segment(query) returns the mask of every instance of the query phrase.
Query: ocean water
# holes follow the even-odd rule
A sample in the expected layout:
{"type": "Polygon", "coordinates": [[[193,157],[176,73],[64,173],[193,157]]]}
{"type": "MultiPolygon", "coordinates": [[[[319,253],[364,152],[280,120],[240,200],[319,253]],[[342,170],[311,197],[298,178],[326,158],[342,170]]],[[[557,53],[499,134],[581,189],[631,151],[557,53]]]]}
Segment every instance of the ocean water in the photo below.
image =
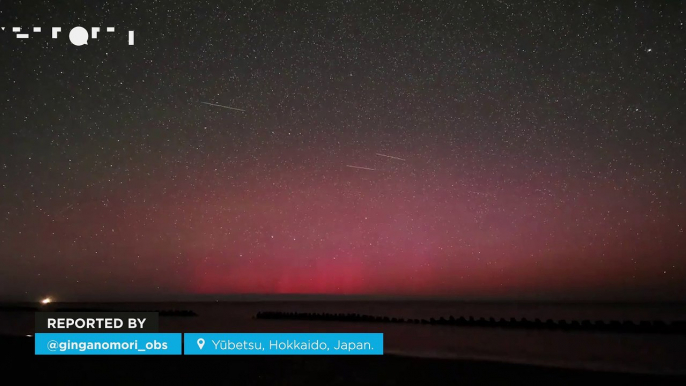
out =
{"type": "MultiPolygon", "coordinates": [[[[306,302],[291,301],[285,302],[148,303],[74,304],[53,305],[49,307],[70,307],[127,310],[194,310],[198,317],[160,317],[160,332],[384,332],[384,352],[401,355],[430,357],[486,360],[600,370],[647,373],[686,374],[686,336],[650,334],[628,334],[568,331],[542,331],[426,325],[359,323],[325,321],[261,320],[252,318],[259,311],[354,313],[403,318],[479,317],[569,320],[630,320],[637,322],[644,320],[686,320],[686,308],[682,305],[613,305],[485,304],[442,302],[380,302],[312,301],[306,302]]],[[[0,333],[21,334],[33,334],[34,316],[32,312],[16,311],[0,311],[0,333]]]]}

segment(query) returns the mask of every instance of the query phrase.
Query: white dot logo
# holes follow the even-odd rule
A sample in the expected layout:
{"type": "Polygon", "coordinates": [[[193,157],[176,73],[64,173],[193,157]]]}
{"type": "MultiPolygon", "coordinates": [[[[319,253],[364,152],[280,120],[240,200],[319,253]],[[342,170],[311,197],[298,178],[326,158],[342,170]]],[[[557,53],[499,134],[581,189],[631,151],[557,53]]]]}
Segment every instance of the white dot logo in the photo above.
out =
{"type": "Polygon", "coordinates": [[[88,33],[86,29],[82,27],[74,27],[69,34],[69,39],[73,45],[78,46],[87,45],[88,37],[88,33]]]}

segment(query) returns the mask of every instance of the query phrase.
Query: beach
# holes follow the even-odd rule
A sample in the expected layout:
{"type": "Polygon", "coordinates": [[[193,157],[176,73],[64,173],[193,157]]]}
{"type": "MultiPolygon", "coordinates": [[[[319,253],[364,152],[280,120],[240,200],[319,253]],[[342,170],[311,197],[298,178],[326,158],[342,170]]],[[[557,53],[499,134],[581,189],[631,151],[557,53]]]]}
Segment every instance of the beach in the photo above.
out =
{"type": "MultiPolygon", "coordinates": [[[[56,303],[37,309],[47,311],[85,308],[105,311],[184,310],[193,312],[197,316],[160,316],[159,332],[182,333],[204,332],[212,333],[384,333],[384,353],[415,358],[479,361],[618,373],[678,375],[686,375],[686,335],[642,334],[626,334],[599,332],[488,328],[454,326],[303,320],[276,320],[254,319],[259,311],[326,312],[356,312],[382,316],[432,318],[455,316],[475,317],[518,318],[611,320],[685,320],[684,307],[609,306],[498,304],[473,304],[449,302],[335,302],[283,301],[276,302],[133,303],[56,303]]],[[[0,311],[0,334],[24,336],[34,334],[35,312],[15,308],[15,311],[0,311]]]]}
{"type": "Polygon", "coordinates": [[[5,336],[0,337],[3,363],[8,364],[2,374],[32,381],[74,385],[107,382],[117,384],[140,384],[152,382],[156,384],[195,384],[210,383],[254,385],[475,385],[509,384],[514,385],[548,384],[559,385],[576,385],[588,382],[616,383],[626,385],[683,384],[685,378],[677,376],[643,375],[563,369],[537,366],[510,364],[482,361],[417,358],[388,355],[373,357],[354,356],[350,357],[328,356],[211,356],[196,357],[182,356],[157,357],[123,356],[34,356],[33,337],[5,336]]]}

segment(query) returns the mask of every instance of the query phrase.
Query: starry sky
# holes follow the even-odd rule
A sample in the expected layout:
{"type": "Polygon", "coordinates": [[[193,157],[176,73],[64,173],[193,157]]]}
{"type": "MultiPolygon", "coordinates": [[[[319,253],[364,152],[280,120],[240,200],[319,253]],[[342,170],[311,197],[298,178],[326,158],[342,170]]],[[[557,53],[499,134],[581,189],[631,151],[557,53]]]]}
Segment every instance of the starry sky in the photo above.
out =
{"type": "Polygon", "coordinates": [[[159,1],[142,0],[137,2],[15,1],[0,4],[0,118],[0,299],[36,299],[48,294],[62,300],[121,298],[134,300],[222,294],[322,294],[444,296],[466,299],[567,299],[686,300],[686,7],[683,2],[533,0],[529,1],[159,1]],[[72,45],[67,34],[75,26],[102,28],[95,39],[82,46],[72,45]],[[20,40],[10,27],[21,27],[30,37],[20,40]],[[51,27],[63,27],[56,40],[51,38],[51,27]],[[134,31],[134,45],[128,45],[129,30],[134,31]]]}

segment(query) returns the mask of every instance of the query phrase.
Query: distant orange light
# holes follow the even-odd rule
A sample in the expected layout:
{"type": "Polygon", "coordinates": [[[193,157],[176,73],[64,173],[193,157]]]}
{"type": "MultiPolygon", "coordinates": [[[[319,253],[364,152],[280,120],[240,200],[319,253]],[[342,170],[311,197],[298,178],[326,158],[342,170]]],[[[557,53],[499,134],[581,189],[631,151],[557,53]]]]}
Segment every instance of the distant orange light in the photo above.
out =
{"type": "Polygon", "coordinates": [[[48,304],[52,302],[52,299],[48,297],[41,300],[42,305],[43,304],[48,304]]]}

